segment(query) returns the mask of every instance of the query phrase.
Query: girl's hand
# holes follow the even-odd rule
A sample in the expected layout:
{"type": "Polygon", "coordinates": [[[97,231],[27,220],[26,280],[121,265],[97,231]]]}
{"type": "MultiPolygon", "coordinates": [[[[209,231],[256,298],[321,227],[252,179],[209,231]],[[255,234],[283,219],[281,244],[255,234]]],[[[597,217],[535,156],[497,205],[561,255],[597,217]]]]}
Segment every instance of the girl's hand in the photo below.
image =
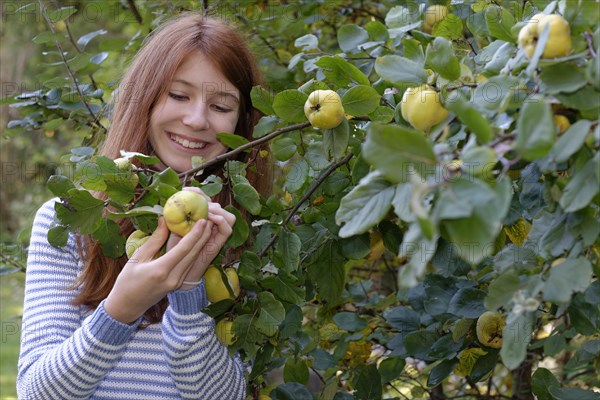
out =
{"type": "MultiPolygon", "coordinates": [[[[225,243],[231,235],[236,218],[233,214],[223,209],[220,204],[211,202],[209,197],[204,194],[200,189],[193,187],[188,187],[183,189],[196,191],[206,197],[209,202],[209,208],[208,219],[211,230],[211,235],[208,241],[201,250],[198,258],[184,280],[190,282],[199,282],[204,273],[210,264],[218,254],[225,243]]],[[[177,235],[172,235],[167,244],[167,251],[183,239],[177,235]]],[[[193,286],[183,284],[182,289],[191,289],[193,286]]]]}
{"type": "Polygon", "coordinates": [[[167,253],[157,259],[153,258],[170,236],[164,218],[160,217],[157,229],[146,242],[135,252],[135,256],[124,266],[104,304],[104,308],[109,315],[118,321],[129,324],[135,321],[151,307],[165,297],[167,293],[179,288],[201,256],[213,235],[213,223],[209,220],[199,220],[188,234],[169,249],[167,253]]]}

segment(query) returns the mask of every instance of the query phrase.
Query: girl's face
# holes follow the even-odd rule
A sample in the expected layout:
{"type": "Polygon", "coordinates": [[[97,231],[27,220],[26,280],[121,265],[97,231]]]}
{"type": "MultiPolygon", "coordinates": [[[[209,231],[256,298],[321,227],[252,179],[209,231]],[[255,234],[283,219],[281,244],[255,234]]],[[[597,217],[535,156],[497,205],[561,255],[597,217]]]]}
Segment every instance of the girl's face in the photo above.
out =
{"type": "Polygon", "coordinates": [[[156,154],[163,164],[181,172],[192,168],[192,156],[199,156],[208,161],[225,152],[228,148],[218,141],[216,134],[221,132],[234,133],[238,119],[240,107],[240,94],[233,84],[226,79],[218,68],[201,53],[196,52],[187,56],[178,68],[166,94],[159,99],[151,114],[149,140],[156,154]]]}

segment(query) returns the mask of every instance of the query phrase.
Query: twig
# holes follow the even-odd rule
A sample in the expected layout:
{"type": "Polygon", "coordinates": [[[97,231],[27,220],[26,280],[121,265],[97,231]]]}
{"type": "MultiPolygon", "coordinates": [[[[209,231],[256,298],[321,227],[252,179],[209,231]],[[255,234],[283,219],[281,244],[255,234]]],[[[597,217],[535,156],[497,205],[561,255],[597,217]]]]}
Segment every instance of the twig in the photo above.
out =
{"type": "Polygon", "coordinates": [[[256,140],[247,143],[234,149],[234,150],[228,152],[220,155],[215,158],[200,165],[192,169],[182,172],[178,174],[179,177],[192,176],[196,174],[196,173],[233,157],[248,149],[255,147],[269,141],[274,138],[284,133],[293,131],[303,129],[311,125],[310,122],[303,122],[278,129],[256,140]]]}
{"type": "Polygon", "coordinates": [[[23,265],[9,257],[5,255],[0,253],[0,255],[4,261],[13,266],[19,269],[20,271],[25,273],[26,272],[26,268],[23,265]]]}
{"type": "MultiPolygon", "coordinates": [[[[92,110],[89,105],[85,100],[84,95],[73,72],[69,66],[66,58],[65,53],[59,41],[55,39],[55,44],[60,54],[67,71],[73,82],[76,90],[80,98],[88,112],[93,119],[93,123],[99,125],[106,133],[107,129],[102,124],[92,110]]],[[[43,15],[52,33],[55,34],[56,32],[53,26],[52,22],[49,18],[42,0],[38,0],[43,15]]]]}
{"type": "Polygon", "coordinates": [[[129,8],[133,14],[137,22],[140,24],[144,21],[143,20],[135,4],[134,0],[129,0],[127,1],[129,8]]]}
{"type": "Polygon", "coordinates": [[[585,32],[584,35],[586,38],[587,43],[590,54],[593,58],[597,58],[597,54],[594,48],[593,37],[589,32],[585,32]]]}
{"type": "MultiPolygon", "coordinates": [[[[350,153],[337,162],[331,165],[320,175],[318,179],[314,181],[311,187],[307,192],[295,205],[290,211],[282,224],[284,226],[288,224],[291,219],[306,200],[308,200],[316,190],[325,180],[331,173],[341,166],[349,162],[353,155],[354,154],[350,153]]],[[[277,235],[274,235],[269,242],[261,251],[258,255],[259,257],[263,257],[271,246],[274,244],[277,238],[277,235]]]]}

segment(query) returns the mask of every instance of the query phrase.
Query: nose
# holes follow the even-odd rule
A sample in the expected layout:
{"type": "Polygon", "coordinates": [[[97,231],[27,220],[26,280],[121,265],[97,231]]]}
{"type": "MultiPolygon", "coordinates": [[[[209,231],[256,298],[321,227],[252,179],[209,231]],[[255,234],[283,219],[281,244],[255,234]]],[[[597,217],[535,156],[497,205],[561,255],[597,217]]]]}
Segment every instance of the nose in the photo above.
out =
{"type": "Polygon", "coordinates": [[[192,128],[195,130],[206,130],[210,127],[208,115],[208,109],[205,103],[200,103],[198,104],[191,104],[184,112],[182,119],[183,124],[192,128]]]}

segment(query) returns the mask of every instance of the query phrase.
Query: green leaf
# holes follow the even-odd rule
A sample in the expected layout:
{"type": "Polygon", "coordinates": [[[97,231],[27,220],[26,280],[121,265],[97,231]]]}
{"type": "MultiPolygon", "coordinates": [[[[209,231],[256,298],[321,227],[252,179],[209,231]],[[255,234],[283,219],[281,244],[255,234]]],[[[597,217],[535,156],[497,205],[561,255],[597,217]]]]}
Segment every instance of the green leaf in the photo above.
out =
{"type": "Polygon", "coordinates": [[[108,31],[104,29],[100,29],[89,33],[82,36],[77,40],[77,44],[79,45],[81,49],[84,49],[91,40],[96,37],[108,33],[108,31]]]}
{"type": "Polygon", "coordinates": [[[307,162],[302,158],[301,158],[288,165],[288,170],[285,178],[284,189],[292,193],[296,192],[302,188],[308,177],[309,170],[309,166],[307,162]]]}
{"type": "Polygon", "coordinates": [[[318,37],[312,34],[307,34],[303,36],[296,39],[294,43],[294,46],[301,49],[302,51],[307,52],[313,50],[318,50],[318,37]]]}
{"type": "Polygon", "coordinates": [[[377,172],[372,172],[364,178],[361,181],[353,190],[343,197],[335,216],[336,223],[340,225],[344,224],[340,230],[339,236],[344,238],[363,233],[383,219],[391,207],[391,202],[394,195],[394,187],[388,182],[377,172]]]}
{"type": "Polygon", "coordinates": [[[500,230],[501,223],[509,209],[512,196],[512,190],[509,178],[500,180],[493,189],[477,179],[467,179],[462,177],[451,183],[451,191],[457,204],[463,202],[471,207],[473,211],[469,217],[463,217],[445,220],[443,224],[450,238],[459,251],[459,256],[468,262],[477,263],[494,250],[494,240],[500,230]]]}
{"type": "Polygon", "coordinates": [[[337,56],[325,56],[320,58],[315,64],[323,69],[323,73],[330,82],[339,87],[347,86],[351,84],[364,85],[370,85],[370,81],[364,73],[355,66],[341,57],[336,55],[337,56]]]}
{"type": "Polygon", "coordinates": [[[516,369],[525,359],[528,345],[531,339],[531,335],[535,324],[527,314],[523,314],[511,319],[509,318],[503,330],[502,339],[503,337],[503,344],[500,353],[504,365],[510,370],[516,369]]]}
{"type": "Polygon", "coordinates": [[[281,384],[271,391],[269,394],[272,400],[313,400],[313,396],[311,394],[305,386],[299,383],[295,382],[291,382],[289,383],[281,384]]]}
{"type": "Polygon", "coordinates": [[[352,386],[356,391],[353,396],[358,400],[380,400],[383,395],[381,381],[381,377],[375,364],[368,365],[357,368],[351,380],[352,386]]]}
{"type": "Polygon", "coordinates": [[[439,334],[435,332],[422,330],[409,333],[404,338],[404,344],[408,355],[424,361],[431,361],[433,360],[428,354],[434,344],[439,338],[439,334]]]}
{"type": "Polygon", "coordinates": [[[44,31],[34,37],[32,40],[35,44],[42,44],[51,42],[60,41],[60,40],[63,36],[57,33],[53,33],[50,31],[44,31]]]}
{"type": "Polygon", "coordinates": [[[379,363],[379,372],[381,376],[381,382],[384,384],[392,381],[399,377],[403,370],[406,364],[405,358],[400,357],[391,357],[385,359],[379,363]]]}
{"type": "Polygon", "coordinates": [[[236,220],[233,227],[233,231],[227,242],[228,245],[232,248],[236,248],[242,245],[248,238],[250,229],[247,222],[240,212],[240,211],[231,205],[228,205],[223,208],[236,216],[236,220]]]}
{"type": "Polygon", "coordinates": [[[484,300],[486,296],[486,292],[478,289],[470,288],[464,288],[457,291],[450,301],[448,312],[449,312],[460,317],[469,318],[477,318],[485,311],[484,300]]]}
{"type": "Polygon", "coordinates": [[[233,192],[235,200],[242,206],[252,214],[256,215],[260,213],[262,207],[260,201],[260,196],[254,187],[247,183],[238,183],[233,186],[233,192]]]}
{"type": "Polygon", "coordinates": [[[337,159],[341,158],[347,151],[350,135],[350,130],[348,122],[344,119],[340,125],[332,129],[327,129],[323,131],[323,147],[325,151],[330,157],[330,158],[337,159]]]}
{"type": "Polygon", "coordinates": [[[271,132],[273,132],[280,121],[278,117],[271,115],[261,117],[257,124],[255,126],[253,132],[253,138],[259,138],[264,136],[271,132]]]}
{"type": "Polygon", "coordinates": [[[308,95],[296,89],[288,89],[277,94],[274,99],[273,106],[275,114],[284,120],[284,121],[293,123],[298,122],[306,122],[306,117],[304,113],[304,105],[308,98],[308,95]]]}
{"type": "Polygon", "coordinates": [[[277,241],[277,251],[282,255],[283,267],[286,271],[291,272],[297,270],[300,260],[300,252],[302,244],[300,238],[295,233],[284,230],[282,230],[277,241]]]}
{"type": "Polygon", "coordinates": [[[346,273],[344,266],[345,259],[342,255],[338,243],[334,241],[329,241],[321,245],[305,263],[309,277],[315,284],[316,282],[318,298],[330,303],[336,303],[341,298],[344,288],[346,273]]]}
{"type": "Polygon", "coordinates": [[[49,20],[54,23],[65,20],[77,12],[77,8],[73,6],[65,7],[55,8],[48,11],[46,15],[49,20]]]}
{"type": "Polygon", "coordinates": [[[302,310],[298,305],[294,305],[287,309],[285,318],[281,325],[280,330],[280,334],[279,338],[284,339],[290,338],[296,336],[298,332],[302,329],[302,323],[303,315],[302,310]]]}
{"type": "Polygon", "coordinates": [[[530,161],[544,157],[551,149],[555,141],[556,133],[554,126],[551,107],[542,96],[534,95],[527,99],[520,112],[517,124],[517,133],[516,148],[523,158],[530,161]]]}
{"type": "Polygon", "coordinates": [[[260,86],[254,86],[251,91],[251,98],[252,106],[266,115],[271,115],[275,114],[272,104],[274,99],[272,94],[268,91],[260,86]]]}
{"type": "Polygon", "coordinates": [[[90,57],[89,62],[98,65],[105,61],[109,56],[109,53],[107,52],[100,52],[90,57]]]}
{"type": "Polygon", "coordinates": [[[272,289],[272,291],[278,299],[293,304],[300,304],[304,299],[305,292],[303,288],[297,286],[297,279],[284,271],[279,271],[276,277],[267,278],[262,281],[265,288],[272,289]]]}
{"type": "Polygon", "coordinates": [[[296,143],[294,139],[287,137],[279,137],[271,142],[271,151],[274,157],[279,161],[286,161],[293,157],[296,153],[297,149],[296,143]]]}
{"type": "Polygon", "coordinates": [[[159,205],[153,206],[144,206],[136,207],[128,211],[124,212],[114,212],[109,214],[108,217],[115,220],[128,217],[151,216],[155,216],[162,215],[163,207],[159,205]]]}
{"type": "Polygon", "coordinates": [[[309,372],[308,367],[306,360],[300,359],[296,359],[293,357],[289,357],[284,366],[283,375],[285,383],[296,382],[305,385],[308,383],[309,376],[309,372]]]}
{"type": "Polygon", "coordinates": [[[429,374],[427,382],[427,387],[434,387],[438,385],[443,382],[445,378],[449,376],[458,364],[458,359],[454,358],[449,360],[444,360],[433,368],[429,374]]]}
{"type": "Polygon", "coordinates": [[[68,196],[68,191],[75,188],[74,184],[67,177],[59,175],[52,175],[48,180],[48,187],[53,194],[58,197],[64,197],[68,196]]]}
{"type": "Polygon", "coordinates": [[[119,225],[115,222],[109,219],[103,218],[99,227],[93,234],[94,239],[98,241],[101,245],[103,254],[112,258],[117,258],[123,255],[125,250],[125,245],[126,237],[119,235],[119,225]]]}
{"type": "Polygon", "coordinates": [[[368,130],[366,140],[363,144],[363,156],[365,160],[377,168],[386,178],[395,183],[407,182],[414,172],[424,177],[433,174],[436,159],[432,145],[428,142],[423,133],[395,125],[388,125],[372,124],[368,130]],[[413,171],[408,167],[413,167],[413,171]]]}
{"type": "Polygon", "coordinates": [[[477,142],[480,144],[484,144],[488,142],[492,139],[492,130],[488,120],[480,113],[472,103],[466,100],[461,92],[457,91],[453,91],[449,96],[444,103],[445,108],[456,114],[460,121],[466,125],[477,137],[477,142]]]}
{"type": "Polygon", "coordinates": [[[370,86],[362,85],[357,85],[348,90],[342,97],[342,102],[346,113],[353,116],[359,116],[369,114],[377,109],[379,105],[381,97],[377,92],[377,91],[370,86]]]}
{"type": "Polygon", "coordinates": [[[508,303],[512,298],[515,292],[521,289],[521,285],[518,272],[514,269],[510,269],[496,277],[490,284],[488,289],[488,293],[484,301],[485,308],[489,310],[496,310],[508,303]]]}
{"type": "Polygon", "coordinates": [[[52,246],[57,247],[61,247],[66,246],[68,241],[69,231],[69,227],[64,225],[59,225],[53,227],[49,229],[48,234],[48,241],[52,246]]]}
{"type": "Polygon", "coordinates": [[[586,163],[584,167],[573,176],[565,188],[562,196],[559,202],[562,208],[567,212],[571,212],[579,210],[587,206],[600,190],[600,153],[596,153],[596,155],[586,163]]]}
{"type": "Polygon", "coordinates": [[[494,369],[498,363],[498,351],[494,350],[489,350],[488,352],[477,359],[472,369],[470,376],[474,381],[480,381],[487,378],[494,369]]]}
{"type": "Polygon", "coordinates": [[[387,29],[385,25],[377,20],[373,20],[368,22],[365,26],[365,28],[369,34],[370,40],[384,42],[389,39],[389,34],[387,29]]]}
{"type": "Polygon", "coordinates": [[[370,120],[375,123],[382,123],[386,124],[392,121],[394,117],[394,111],[387,106],[378,106],[373,112],[368,115],[370,120]]]}
{"type": "Polygon", "coordinates": [[[516,96],[516,93],[519,89],[519,80],[515,77],[501,75],[503,76],[495,76],[478,85],[473,94],[472,103],[483,112],[494,114],[506,108],[509,101],[516,96]]]}
{"type": "Polygon", "coordinates": [[[329,164],[329,158],[326,152],[322,142],[314,141],[309,143],[307,147],[304,159],[305,159],[312,170],[316,171],[320,171],[326,168],[329,164]]]}
{"type": "Polygon", "coordinates": [[[434,41],[427,46],[426,55],[425,67],[432,69],[446,79],[450,81],[453,81],[459,78],[461,73],[460,64],[458,58],[455,56],[452,42],[442,37],[437,37],[434,41]]]}
{"type": "Polygon", "coordinates": [[[263,340],[264,336],[256,329],[257,317],[253,314],[244,314],[239,316],[234,320],[232,328],[234,334],[237,338],[235,344],[237,348],[243,349],[249,357],[253,357],[257,354],[259,347],[256,343],[263,340]]]}
{"type": "Polygon", "coordinates": [[[485,12],[485,18],[490,36],[509,42],[515,42],[510,29],[515,25],[515,20],[511,13],[502,7],[495,5],[490,5],[485,12]]]}
{"type": "Polygon", "coordinates": [[[463,37],[463,23],[460,17],[453,14],[449,14],[443,19],[436,23],[432,31],[432,35],[445,38],[449,40],[455,40],[459,39],[463,37]]]}
{"type": "Polygon", "coordinates": [[[104,207],[104,202],[92,196],[88,191],[72,189],[62,203],[55,203],[56,216],[63,225],[67,225],[73,230],[79,230],[81,234],[92,234],[99,226],[102,219],[102,214],[104,207]]]}
{"type": "Polygon", "coordinates": [[[339,312],[333,316],[333,320],[336,325],[342,329],[351,332],[359,331],[367,327],[367,321],[362,318],[357,314],[353,312],[339,312]]]}
{"type": "MultiPolygon", "coordinates": [[[[222,143],[229,148],[234,149],[246,144],[250,141],[242,136],[225,132],[221,132],[217,134],[218,140],[222,143]]],[[[250,152],[250,149],[247,149],[246,152],[250,152]]]]}
{"type": "Polygon", "coordinates": [[[548,94],[567,93],[572,93],[584,87],[587,83],[585,75],[583,71],[575,66],[571,63],[559,63],[543,68],[540,74],[540,78],[542,81],[542,87],[544,92],[548,94]]]}
{"type": "Polygon", "coordinates": [[[572,294],[576,292],[583,292],[590,284],[593,272],[590,262],[586,259],[582,257],[575,259],[568,259],[555,267],[551,268],[549,276],[544,286],[544,298],[545,300],[561,304],[566,303],[570,300],[572,294]]]}
{"type": "Polygon", "coordinates": [[[556,386],[552,386],[548,388],[548,392],[552,395],[555,400],[599,400],[600,396],[597,392],[575,388],[563,388],[556,386]]]}
{"type": "Polygon", "coordinates": [[[375,70],[380,77],[387,81],[399,86],[417,86],[427,82],[428,75],[423,66],[409,59],[394,54],[376,58],[375,63],[375,70]]]}
{"type": "Polygon", "coordinates": [[[555,143],[550,154],[554,161],[559,163],[567,161],[570,157],[578,151],[584,143],[585,139],[591,128],[591,122],[587,120],[579,120],[568,129],[555,143]]]}
{"type": "Polygon", "coordinates": [[[369,41],[369,35],[367,31],[363,28],[357,25],[351,24],[345,24],[340,27],[337,33],[337,38],[340,48],[345,52],[359,52],[363,50],[358,47],[362,44],[369,41]]]}
{"type": "Polygon", "coordinates": [[[280,301],[276,300],[273,294],[268,292],[262,292],[258,294],[258,298],[260,306],[260,313],[256,323],[256,327],[257,331],[269,337],[273,336],[278,332],[278,328],[285,318],[285,310],[280,301]]]}

